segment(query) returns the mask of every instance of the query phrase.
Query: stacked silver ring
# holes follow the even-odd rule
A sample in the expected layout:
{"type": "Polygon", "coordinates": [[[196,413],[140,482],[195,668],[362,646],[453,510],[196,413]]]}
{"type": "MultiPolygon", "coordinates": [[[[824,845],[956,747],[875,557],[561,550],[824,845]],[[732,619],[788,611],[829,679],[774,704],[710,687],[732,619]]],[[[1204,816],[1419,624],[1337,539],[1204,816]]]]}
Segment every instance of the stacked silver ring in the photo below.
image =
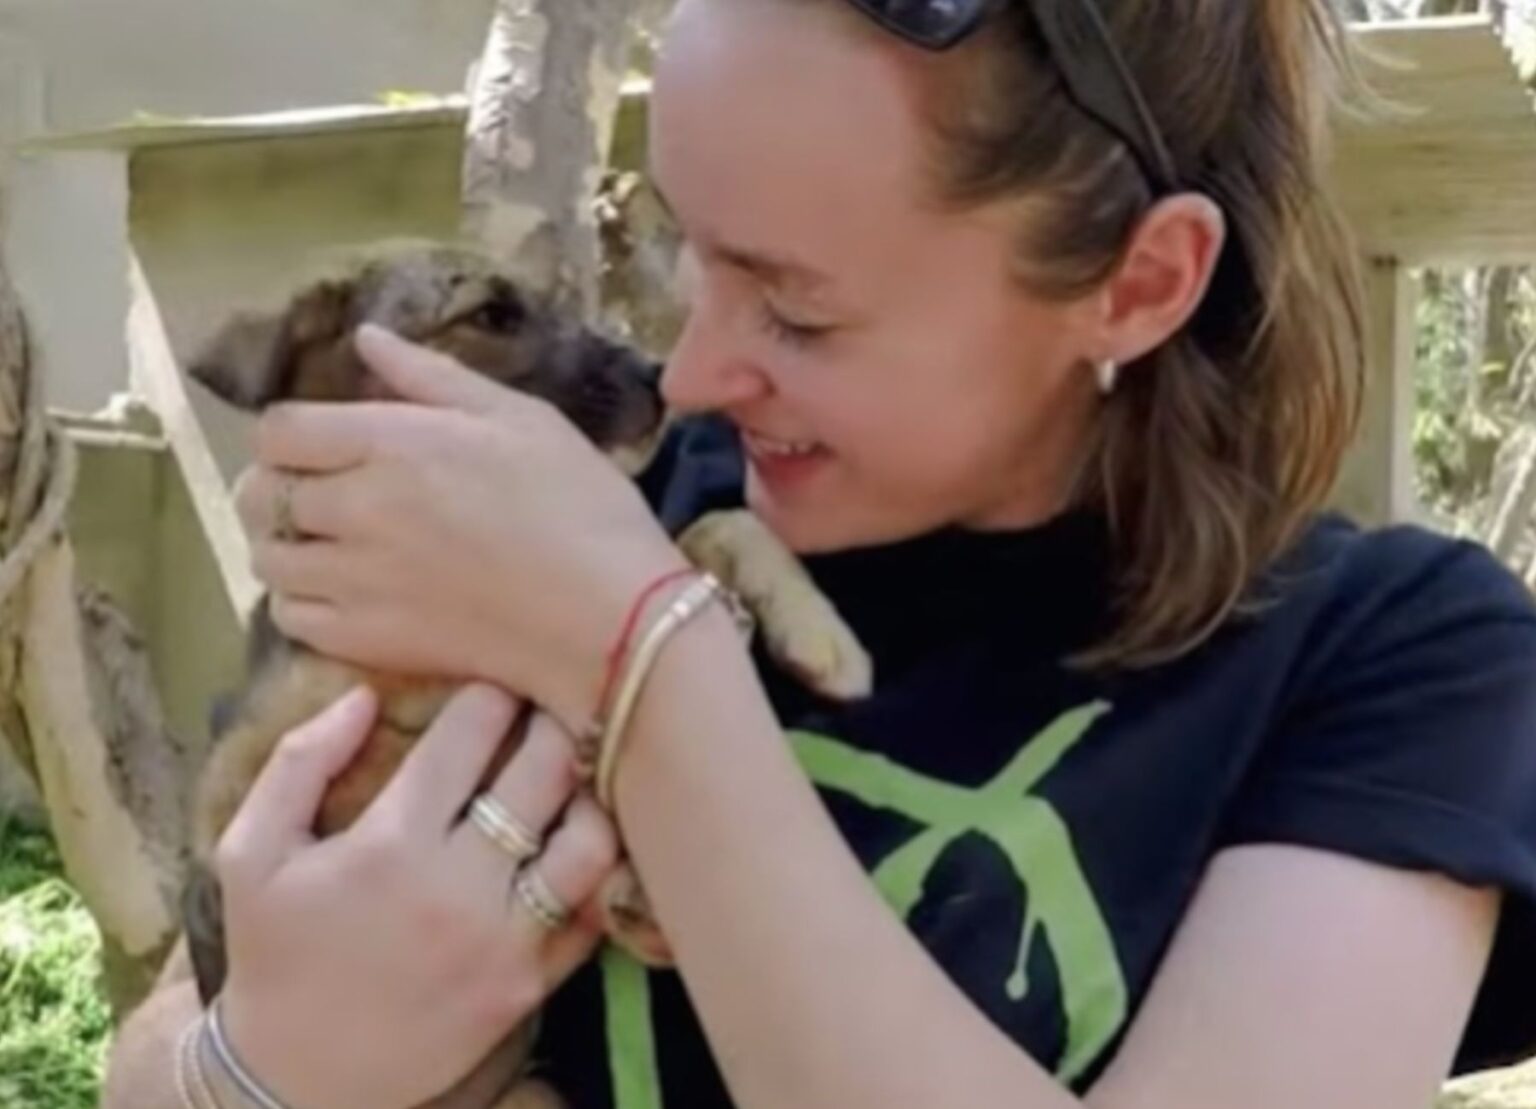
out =
{"type": "Polygon", "coordinates": [[[542,838],[509,811],[491,795],[482,793],[472,803],[469,816],[474,825],[513,860],[514,864],[520,865],[537,856],[543,848],[542,838]]]}
{"type": "Polygon", "coordinates": [[[559,930],[571,921],[572,911],[551,888],[534,863],[543,848],[543,839],[491,795],[482,792],[471,804],[469,815],[471,822],[496,846],[512,859],[517,869],[512,881],[511,892],[540,926],[551,931],[559,930]]]}
{"type": "Polygon", "coordinates": [[[513,880],[512,892],[540,925],[550,931],[560,930],[570,922],[572,915],[571,911],[549,886],[547,881],[533,864],[522,868],[513,880]]]}

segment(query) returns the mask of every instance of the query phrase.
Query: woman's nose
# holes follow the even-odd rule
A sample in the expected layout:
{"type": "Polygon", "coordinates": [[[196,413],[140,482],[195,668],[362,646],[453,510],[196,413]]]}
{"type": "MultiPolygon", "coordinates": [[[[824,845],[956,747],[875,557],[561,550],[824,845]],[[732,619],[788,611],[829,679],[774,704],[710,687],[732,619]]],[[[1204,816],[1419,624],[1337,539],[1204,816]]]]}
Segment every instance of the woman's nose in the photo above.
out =
{"type": "Polygon", "coordinates": [[[661,389],[668,408],[682,412],[722,410],[758,399],[771,391],[771,382],[766,372],[712,329],[708,318],[696,311],[690,317],[662,372],[661,389]]]}

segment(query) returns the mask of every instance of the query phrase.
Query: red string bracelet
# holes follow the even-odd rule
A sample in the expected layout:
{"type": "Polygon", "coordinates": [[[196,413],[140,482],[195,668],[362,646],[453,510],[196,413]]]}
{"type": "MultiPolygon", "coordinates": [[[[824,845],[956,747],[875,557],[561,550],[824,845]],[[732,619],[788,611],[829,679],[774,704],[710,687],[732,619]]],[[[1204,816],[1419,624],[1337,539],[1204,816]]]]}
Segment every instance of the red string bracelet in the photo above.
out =
{"type": "Polygon", "coordinates": [[[674,582],[697,575],[698,571],[690,566],[664,574],[642,590],[633,603],[617,637],[607,656],[604,678],[597,703],[599,716],[605,715],[618,677],[620,667],[629,650],[629,645],[641,616],[648,604],[658,592],[674,582]]]}

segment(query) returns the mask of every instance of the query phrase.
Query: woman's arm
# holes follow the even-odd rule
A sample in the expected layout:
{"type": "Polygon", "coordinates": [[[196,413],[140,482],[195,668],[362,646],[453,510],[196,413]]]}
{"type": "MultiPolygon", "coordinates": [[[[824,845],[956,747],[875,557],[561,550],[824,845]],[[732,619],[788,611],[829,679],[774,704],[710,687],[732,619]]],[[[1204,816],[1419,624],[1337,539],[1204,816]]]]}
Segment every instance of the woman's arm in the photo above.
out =
{"type": "Polygon", "coordinates": [[[180,1104],[175,1081],[175,1052],[181,1035],[203,1010],[192,979],[185,941],[181,939],[173,949],[149,996],[126,1020],[114,1039],[99,1109],[163,1109],[180,1104]]]}
{"type": "MultiPolygon", "coordinates": [[[[1052,1109],[1080,1104],[981,1015],[949,981],[885,904],[844,843],[789,751],[728,620],[716,615],[675,637],[658,665],[634,725],[618,778],[619,820],[736,1101],[744,1109],[934,1105],[1052,1109]]],[[[1217,859],[1113,1068],[1085,1101],[1101,1109],[1319,1109],[1392,1109],[1429,1103],[1449,1064],[1487,957],[1496,914],[1497,896],[1324,853],[1288,848],[1242,848],[1217,859]]]]}

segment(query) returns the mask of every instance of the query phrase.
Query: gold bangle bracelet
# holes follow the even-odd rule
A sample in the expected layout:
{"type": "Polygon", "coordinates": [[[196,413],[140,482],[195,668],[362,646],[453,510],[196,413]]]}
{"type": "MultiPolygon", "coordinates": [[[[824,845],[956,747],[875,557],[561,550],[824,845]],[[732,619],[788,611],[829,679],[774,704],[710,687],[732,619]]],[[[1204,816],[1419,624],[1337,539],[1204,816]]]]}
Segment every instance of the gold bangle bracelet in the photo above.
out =
{"type": "Polygon", "coordinates": [[[711,574],[703,573],[675,599],[650,627],[624,670],[612,712],[605,723],[596,771],[595,789],[598,801],[610,813],[614,808],[613,788],[618,756],[624,734],[646,680],[660,652],[672,635],[696,617],[711,603],[724,597],[723,585],[711,574]]]}

